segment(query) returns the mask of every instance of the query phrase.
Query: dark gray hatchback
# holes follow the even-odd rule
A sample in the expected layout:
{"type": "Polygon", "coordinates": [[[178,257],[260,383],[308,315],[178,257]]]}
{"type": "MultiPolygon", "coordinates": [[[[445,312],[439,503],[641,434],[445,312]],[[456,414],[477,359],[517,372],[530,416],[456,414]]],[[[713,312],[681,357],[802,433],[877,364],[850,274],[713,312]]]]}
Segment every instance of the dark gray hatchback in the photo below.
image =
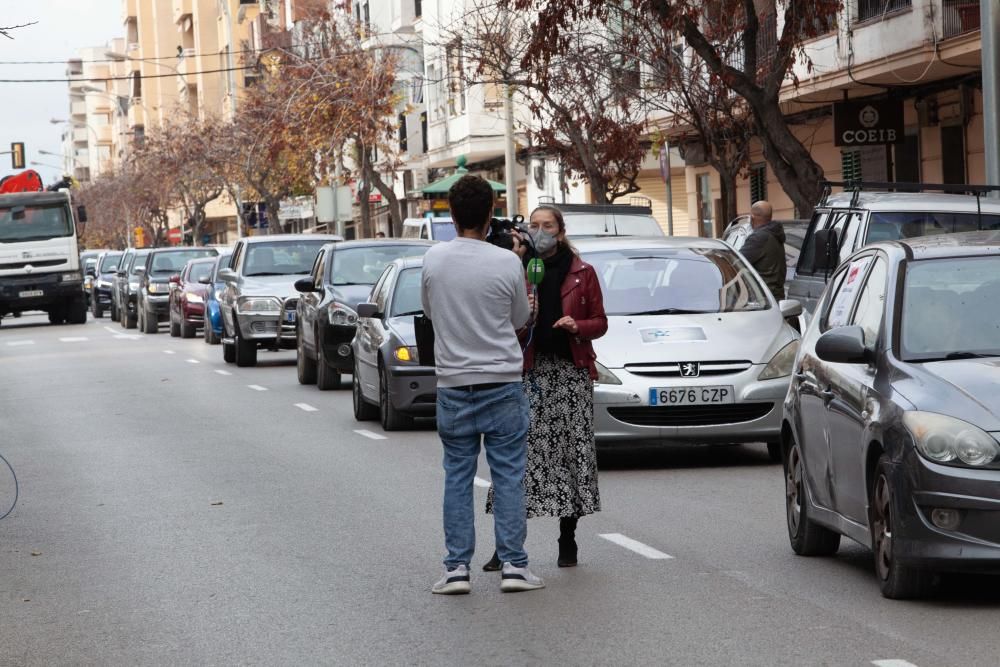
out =
{"type": "Polygon", "coordinates": [[[827,555],[836,552],[842,534],[873,549],[882,594],[893,599],[920,596],[931,587],[936,572],[962,570],[1000,571],[1000,269],[1000,232],[974,232],[874,244],[853,255],[836,270],[802,339],[785,408],[782,437],[788,531],[793,550],[800,555],[827,555]]]}

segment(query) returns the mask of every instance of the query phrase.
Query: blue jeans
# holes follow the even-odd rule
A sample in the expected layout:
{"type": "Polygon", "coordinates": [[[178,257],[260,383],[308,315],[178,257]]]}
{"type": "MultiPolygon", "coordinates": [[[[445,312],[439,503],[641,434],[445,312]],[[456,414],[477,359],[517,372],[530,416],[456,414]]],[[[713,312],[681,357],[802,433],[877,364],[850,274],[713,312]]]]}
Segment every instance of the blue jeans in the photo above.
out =
{"type": "Polygon", "coordinates": [[[494,524],[497,554],[502,562],[509,562],[518,567],[526,567],[528,560],[524,547],[527,529],[523,482],[526,464],[526,442],[529,423],[529,404],[521,382],[515,382],[497,388],[475,391],[464,389],[437,388],[437,424],[444,451],[445,484],[443,518],[447,555],[443,563],[450,569],[461,564],[469,565],[475,549],[475,536],[473,488],[481,440],[484,445],[494,488],[494,524]]]}

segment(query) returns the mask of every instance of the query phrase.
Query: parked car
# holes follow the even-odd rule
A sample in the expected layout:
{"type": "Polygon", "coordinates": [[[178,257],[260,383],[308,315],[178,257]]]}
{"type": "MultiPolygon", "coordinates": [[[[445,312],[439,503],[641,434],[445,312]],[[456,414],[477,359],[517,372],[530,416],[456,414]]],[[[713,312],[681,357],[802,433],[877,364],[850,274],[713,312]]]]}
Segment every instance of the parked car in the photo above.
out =
{"type": "Polygon", "coordinates": [[[140,272],[136,270],[142,268],[147,255],[152,249],[128,249],[124,255],[115,278],[113,289],[117,297],[119,320],[123,328],[132,329],[137,327],[136,297],[140,282],[140,272]]]}
{"type": "Polygon", "coordinates": [[[169,309],[170,293],[173,287],[170,277],[177,276],[188,262],[193,259],[216,257],[219,252],[214,248],[207,248],[178,247],[152,249],[146,256],[140,271],[140,281],[137,293],[137,308],[139,329],[144,333],[151,334],[158,333],[159,322],[169,320],[169,309]]]}
{"type": "Polygon", "coordinates": [[[1000,500],[1000,394],[995,389],[1000,379],[1000,233],[994,231],[880,242],[858,252],[837,269],[802,340],[785,409],[782,443],[785,463],[787,523],[792,550],[801,555],[834,554],[843,535],[872,548],[881,592],[888,598],[916,597],[927,591],[937,571],[1000,570],[1000,523],[996,518],[1000,500]]]}
{"type": "Polygon", "coordinates": [[[209,287],[202,281],[210,277],[212,269],[218,260],[216,256],[189,260],[179,274],[170,278],[172,288],[169,293],[169,332],[172,337],[193,338],[205,320],[205,298],[209,287]]]}
{"type": "Polygon", "coordinates": [[[605,336],[593,342],[599,374],[594,395],[595,433],[600,444],[632,443],[768,443],[768,452],[775,461],[780,457],[781,404],[787,391],[798,335],[783,319],[797,314],[799,305],[789,300],[776,303],[764,284],[740,255],[719,239],[666,237],[658,239],[585,239],[574,242],[582,258],[593,266],[600,280],[609,327],[605,336]]]}
{"type": "Polygon", "coordinates": [[[117,270],[118,264],[122,255],[121,251],[105,251],[99,255],[96,261],[96,269],[92,287],[91,312],[95,318],[102,318],[105,309],[112,308],[112,319],[114,319],[114,313],[112,297],[112,288],[114,275],[117,270]]]}
{"type": "Polygon", "coordinates": [[[217,297],[225,285],[219,275],[220,270],[228,267],[233,253],[230,248],[220,249],[220,254],[213,265],[208,279],[201,281],[206,287],[203,332],[205,343],[212,345],[219,344],[223,335],[223,326],[219,302],[217,297]]]}
{"type": "MultiPolygon", "coordinates": [[[[599,236],[621,236],[664,237],[664,231],[652,215],[652,207],[647,204],[638,204],[634,205],[616,204],[601,205],[595,204],[570,204],[554,203],[550,204],[560,210],[564,218],[567,236],[574,238],[581,238],[599,236]]],[[[645,198],[636,198],[639,202],[645,198]]]]}
{"type": "Polygon", "coordinates": [[[352,388],[354,415],[359,422],[379,417],[383,428],[388,431],[411,428],[415,416],[433,416],[436,408],[436,379],[434,367],[421,365],[416,345],[414,318],[422,313],[421,292],[422,256],[396,259],[388,266],[371,292],[370,301],[358,305],[358,327],[352,346],[355,363],[352,388]]]}
{"type": "MultiPolygon", "coordinates": [[[[794,274],[786,287],[788,298],[799,300],[805,312],[799,326],[804,330],[831,273],[839,264],[861,247],[877,241],[903,239],[984,229],[1000,229],[1000,202],[994,199],[969,195],[932,192],[891,192],[858,189],[826,196],[814,210],[794,274]]],[[[916,188],[936,189],[967,188],[973,191],[977,186],[912,185],[916,188]]]]}
{"type": "MultiPolygon", "coordinates": [[[[804,238],[809,226],[809,220],[792,219],[788,220],[776,220],[781,224],[786,236],[785,247],[786,269],[786,282],[791,280],[794,276],[804,238]]],[[[723,234],[723,240],[739,252],[752,231],[752,225],[749,215],[741,215],[730,222],[723,234]]]]}
{"type": "Polygon", "coordinates": [[[419,218],[408,218],[403,221],[402,239],[417,239],[441,241],[449,241],[455,238],[457,234],[453,219],[449,217],[419,218]]]}
{"type": "Polygon", "coordinates": [[[81,253],[81,261],[84,271],[83,289],[85,296],[85,302],[88,309],[91,307],[92,298],[92,294],[97,268],[97,255],[91,255],[84,257],[81,253]]]}
{"type": "Polygon", "coordinates": [[[218,294],[224,329],[222,341],[224,360],[229,363],[235,362],[239,367],[256,365],[259,346],[273,349],[292,348],[296,345],[296,306],[298,295],[294,288],[294,281],[309,274],[319,251],[327,242],[343,240],[340,236],[311,234],[282,234],[248,237],[238,240],[229,266],[219,271],[219,276],[225,283],[224,289],[218,294]]]}
{"type": "Polygon", "coordinates": [[[351,344],[355,337],[358,317],[355,309],[358,303],[364,302],[389,263],[400,257],[422,256],[433,243],[427,240],[380,240],[350,241],[329,244],[323,247],[317,257],[310,276],[297,281],[294,288],[302,294],[297,303],[297,357],[298,379],[301,384],[315,384],[322,390],[340,387],[340,375],[353,373],[354,361],[351,344]]]}

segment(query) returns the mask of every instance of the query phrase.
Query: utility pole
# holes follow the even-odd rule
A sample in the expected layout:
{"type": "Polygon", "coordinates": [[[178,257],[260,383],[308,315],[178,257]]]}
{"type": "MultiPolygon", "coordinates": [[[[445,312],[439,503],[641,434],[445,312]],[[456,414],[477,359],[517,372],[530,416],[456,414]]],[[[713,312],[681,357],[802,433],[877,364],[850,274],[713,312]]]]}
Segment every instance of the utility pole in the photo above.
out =
{"type": "MultiPolygon", "coordinates": [[[[227,61],[227,85],[231,117],[231,122],[236,123],[236,92],[235,67],[233,53],[234,42],[233,31],[233,24],[229,0],[219,0],[223,10],[226,25],[227,45],[226,51],[227,61]]],[[[238,184],[234,187],[237,211],[237,230],[239,239],[244,236],[243,207],[240,188],[238,184]]]]}
{"type": "MultiPolygon", "coordinates": [[[[987,184],[996,185],[1000,183],[1000,111],[1000,50],[1000,0],[981,0],[981,39],[984,127],[986,180],[987,184]]],[[[988,195],[995,198],[1000,197],[1000,192],[992,192],[988,195]]]]}
{"type": "Polygon", "coordinates": [[[515,172],[515,152],[513,110],[513,86],[505,83],[504,90],[505,132],[505,181],[508,218],[518,214],[518,196],[515,172]]]}

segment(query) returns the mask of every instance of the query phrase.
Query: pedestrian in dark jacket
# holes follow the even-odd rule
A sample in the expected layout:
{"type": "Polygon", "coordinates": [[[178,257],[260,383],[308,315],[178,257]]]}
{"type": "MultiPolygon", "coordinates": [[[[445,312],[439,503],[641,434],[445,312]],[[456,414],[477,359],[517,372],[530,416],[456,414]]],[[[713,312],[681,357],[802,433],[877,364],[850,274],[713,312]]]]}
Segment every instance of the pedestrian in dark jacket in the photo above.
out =
{"type": "MultiPolygon", "coordinates": [[[[558,566],[569,567],[577,564],[577,547],[575,536],[578,518],[601,510],[593,421],[593,382],[597,377],[596,358],[591,341],[605,335],[608,326],[600,284],[595,270],[580,258],[566,239],[564,219],[557,208],[542,205],[531,212],[530,223],[536,248],[545,265],[544,276],[537,293],[536,315],[532,326],[521,336],[524,346],[524,386],[529,399],[531,415],[528,437],[527,471],[524,482],[527,517],[559,517],[558,566]]],[[[499,569],[499,558],[495,557],[484,569],[499,569]]],[[[493,511],[492,488],[487,503],[487,512],[493,511]]]]}
{"type": "Polygon", "coordinates": [[[758,201],[751,206],[751,222],[753,231],[747,238],[740,251],[743,256],[757,271],[777,301],[785,298],[786,263],[784,245],[786,237],[781,223],[772,221],[772,206],[766,201],[758,201]]]}

